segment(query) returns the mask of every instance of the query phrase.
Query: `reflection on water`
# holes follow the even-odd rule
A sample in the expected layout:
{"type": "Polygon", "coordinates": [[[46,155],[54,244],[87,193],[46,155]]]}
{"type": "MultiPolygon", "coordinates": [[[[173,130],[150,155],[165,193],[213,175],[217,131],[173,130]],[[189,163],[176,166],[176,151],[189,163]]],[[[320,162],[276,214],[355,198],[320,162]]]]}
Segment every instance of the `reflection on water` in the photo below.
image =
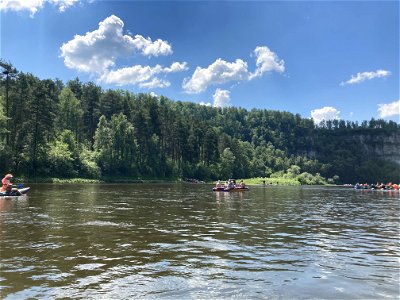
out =
{"type": "Polygon", "coordinates": [[[15,200],[0,200],[1,260],[0,287],[1,298],[10,299],[33,298],[206,298],[373,298],[399,298],[399,192],[357,191],[348,189],[319,187],[253,187],[249,192],[237,193],[211,192],[210,185],[180,184],[136,184],[129,185],[35,185],[27,198],[15,200]]]}

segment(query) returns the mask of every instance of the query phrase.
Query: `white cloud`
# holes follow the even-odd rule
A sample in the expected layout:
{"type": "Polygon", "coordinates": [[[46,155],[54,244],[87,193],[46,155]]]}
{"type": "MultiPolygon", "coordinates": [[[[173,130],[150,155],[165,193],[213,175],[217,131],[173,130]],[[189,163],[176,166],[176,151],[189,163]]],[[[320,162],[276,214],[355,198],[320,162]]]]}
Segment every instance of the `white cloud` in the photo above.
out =
{"type": "Polygon", "coordinates": [[[142,82],[144,83],[139,83],[139,87],[144,88],[149,88],[147,89],[156,88],[163,88],[168,87],[170,86],[170,82],[165,80],[160,79],[156,77],[155,77],[150,80],[152,81],[142,82]]]}
{"type": "Polygon", "coordinates": [[[30,12],[30,16],[33,17],[38,10],[43,7],[45,1],[43,0],[29,0],[31,1],[23,0],[1,0],[0,3],[0,11],[9,11],[7,10],[20,12],[21,11],[28,11],[30,12]]]}
{"type": "Polygon", "coordinates": [[[144,88],[161,88],[170,86],[170,81],[162,80],[155,76],[159,74],[164,74],[176,72],[179,72],[186,69],[186,63],[180,63],[174,62],[170,67],[164,68],[158,64],[154,67],[137,65],[131,67],[123,68],[118,69],[103,73],[98,80],[107,84],[126,85],[138,85],[144,88]]]}
{"type": "Polygon", "coordinates": [[[211,105],[212,104],[208,102],[206,103],[202,101],[199,103],[201,105],[210,107],[211,105]]]}
{"type": "Polygon", "coordinates": [[[151,56],[168,55],[172,54],[172,49],[170,45],[166,42],[159,39],[153,42],[152,41],[149,37],[147,38],[142,37],[144,36],[139,35],[135,35],[135,39],[133,41],[134,46],[135,44],[136,49],[141,50],[142,54],[146,56],[151,56]]]}
{"type": "Polygon", "coordinates": [[[143,88],[161,88],[170,86],[170,82],[155,76],[161,74],[180,72],[187,70],[187,63],[173,62],[171,66],[165,68],[159,65],[153,67],[137,65],[113,70],[116,64],[117,59],[127,57],[136,51],[145,56],[151,56],[168,55],[172,54],[172,49],[168,42],[159,39],[153,42],[150,38],[145,38],[138,34],[134,38],[130,35],[123,35],[124,22],[115,15],[112,15],[99,23],[99,28],[84,35],[77,35],[71,40],[63,44],[60,49],[65,65],[69,68],[88,73],[97,76],[99,81],[109,84],[122,85],[137,85],[143,88]]]}
{"type": "Polygon", "coordinates": [[[257,67],[254,73],[249,72],[247,62],[237,58],[235,62],[228,62],[219,58],[213,63],[206,68],[197,67],[191,78],[186,78],[183,83],[184,90],[188,93],[200,93],[205,91],[209,86],[214,85],[222,84],[234,81],[236,82],[252,80],[256,77],[262,76],[265,72],[273,71],[282,72],[284,71],[284,61],[278,59],[277,55],[271,51],[266,47],[257,47],[254,51],[256,58],[256,65],[257,67]]]}
{"type": "Polygon", "coordinates": [[[366,80],[370,80],[376,78],[387,77],[391,75],[391,73],[390,71],[382,70],[378,70],[374,72],[367,72],[357,73],[357,76],[351,75],[351,79],[345,82],[342,82],[340,85],[342,86],[351,84],[355,84],[360,83],[366,80]]]}
{"type": "Polygon", "coordinates": [[[249,80],[253,79],[254,77],[258,77],[263,75],[265,73],[271,71],[275,71],[280,73],[284,72],[285,69],[283,60],[279,60],[278,56],[267,47],[257,47],[254,51],[256,58],[256,64],[257,68],[255,72],[251,74],[249,80]]]}
{"type": "Polygon", "coordinates": [[[400,100],[398,100],[391,103],[385,104],[378,104],[378,114],[380,118],[392,117],[393,116],[400,115],[400,100]]]}
{"type": "Polygon", "coordinates": [[[60,12],[64,12],[67,8],[76,4],[79,0],[0,0],[0,11],[15,11],[19,12],[24,11],[29,11],[31,18],[43,7],[45,3],[49,3],[57,7],[60,12]]]}
{"type": "Polygon", "coordinates": [[[216,107],[226,107],[230,105],[230,93],[228,90],[224,90],[217,88],[213,96],[214,103],[213,106],[216,107]]]}
{"type": "Polygon", "coordinates": [[[53,4],[58,7],[58,8],[60,12],[64,12],[67,8],[72,6],[78,2],[78,0],[49,0],[49,2],[53,4]]]}
{"type": "Polygon", "coordinates": [[[227,62],[219,58],[214,63],[210,65],[206,68],[197,67],[195,71],[190,79],[185,78],[183,85],[184,90],[189,93],[199,93],[205,91],[209,85],[220,84],[232,81],[241,81],[247,79],[248,77],[247,63],[240,59],[238,59],[232,63],[227,62]]]}
{"type": "Polygon", "coordinates": [[[163,69],[168,73],[179,72],[183,71],[188,70],[187,63],[185,62],[181,63],[177,62],[175,62],[168,68],[163,69]]]}
{"type": "Polygon", "coordinates": [[[333,107],[322,107],[324,108],[316,109],[311,111],[311,116],[317,124],[321,122],[323,120],[328,120],[339,119],[339,117],[340,111],[333,107]]]}
{"type": "Polygon", "coordinates": [[[114,15],[112,15],[99,23],[99,28],[91,32],[87,32],[84,36],[77,35],[71,40],[65,43],[61,47],[61,57],[63,57],[65,65],[69,68],[88,73],[102,74],[115,65],[117,58],[126,57],[135,51],[140,51],[143,55],[150,56],[167,55],[172,53],[171,47],[166,41],[158,40],[152,43],[150,38],[146,39],[139,35],[136,35],[134,40],[131,36],[123,34],[123,30],[124,24],[122,20],[114,15]]]}

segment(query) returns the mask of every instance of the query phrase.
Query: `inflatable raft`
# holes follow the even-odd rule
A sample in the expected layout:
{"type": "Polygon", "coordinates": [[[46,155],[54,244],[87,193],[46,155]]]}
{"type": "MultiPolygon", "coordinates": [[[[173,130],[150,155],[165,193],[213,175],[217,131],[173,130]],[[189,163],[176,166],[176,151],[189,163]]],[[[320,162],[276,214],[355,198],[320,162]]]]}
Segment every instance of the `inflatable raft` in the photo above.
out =
{"type": "Polygon", "coordinates": [[[230,188],[220,187],[214,187],[212,190],[215,192],[242,192],[247,191],[250,189],[247,187],[238,187],[232,188],[228,189],[230,188]]]}
{"type": "Polygon", "coordinates": [[[7,195],[6,193],[2,192],[0,192],[0,197],[1,199],[6,198],[14,198],[26,195],[30,189],[30,187],[25,187],[27,188],[22,188],[17,190],[22,194],[20,195],[7,195]]]}

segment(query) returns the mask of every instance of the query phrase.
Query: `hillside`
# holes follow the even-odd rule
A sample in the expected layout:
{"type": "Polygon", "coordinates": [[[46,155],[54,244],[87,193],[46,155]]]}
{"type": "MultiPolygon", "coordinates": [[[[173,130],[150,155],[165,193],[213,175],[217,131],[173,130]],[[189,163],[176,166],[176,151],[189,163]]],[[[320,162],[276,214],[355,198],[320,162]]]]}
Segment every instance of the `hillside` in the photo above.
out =
{"type": "Polygon", "coordinates": [[[360,124],[342,120],[328,121],[316,126],[312,120],[286,112],[254,109],[250,111],[237,107],[217,108],[172,100],[164,97],[154,97],[148,94],[136,94],[121,90],[103,90],[93,82],[83,83],[76,79],[64,84],[58,80],[41,80],[31,74],[19,72],[9,81],[8,88],[4,78],[1,82],[1,108],[4,113],[0,117],[0,170],[30,177],[45,176],[68,178],[73,177],[96,178],[107,176],[120,176],[134,178],[192,178],[211,180],[231,177],[240,178],[280,176],[308,176],[330,178],[329,182],[400,181],[400,125],[392,121],[376,120],[365,121],[360,124]]]}

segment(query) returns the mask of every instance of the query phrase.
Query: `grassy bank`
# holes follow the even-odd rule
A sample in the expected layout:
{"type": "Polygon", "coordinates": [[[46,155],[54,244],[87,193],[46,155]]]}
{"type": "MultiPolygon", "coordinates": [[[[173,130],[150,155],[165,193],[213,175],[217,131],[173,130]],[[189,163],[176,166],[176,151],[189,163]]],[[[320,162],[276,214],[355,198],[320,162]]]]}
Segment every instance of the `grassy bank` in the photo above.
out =
{"type": "Polygon", "coordinates": [[[281,177],[273,178],[267,178],[258,177],[254,178],[251,178],[243,179],[246,185],[261,185],[265,182],[266,185],[278,185],[295,186],[300,185],[300,182],[296,179],[285,178],[281,177]]]}
{"type": "MultiPolygon", "coordinates": [[[[22,183],[26,184],[33,183],[50,183],[73,184],[84,184],[117,183],[167,183],[182,182],[182,180],[177,179],[173,178],[169,179],[145,178],[116,177],[103,177],[99,179],[73,178],[63,178],[43,177],[31,178],[19,177],[15,177],[13,181],[15,183],[22,183]]],[[[261,177],[249,178],[245,178],[243,179],[246,185],[261,185],[265,183],[267,185],[273,185],[296,186],[304,184],[308,185],[313,184],[327,184],[320,181],[311,181],[305,182],[299,179],[298,177],[294,178],[288,178],[283,176],[281,177],[275,177],[265,178],[261,177]]],[[[237,179],[238,183],[241,179],[237,179]]],[[[211,181],[213,182],[208,183],[215,183],[215,181],[211,181]]]]}
{"type": "Polygon", "coordinates": [[[112,183],[142,183],[146,182],[151,183],[174,182],[177,180],[171,179],[153,179],[151,178],[141,179],[125,177],[106,177],[98,179],[74,178],[53,178],[49,177],[31,178],[16,177],[13,181],[15,183],[22,183],[26,184],[33,183],[51,183],[74,184],[79,184],[112,183]]]}

